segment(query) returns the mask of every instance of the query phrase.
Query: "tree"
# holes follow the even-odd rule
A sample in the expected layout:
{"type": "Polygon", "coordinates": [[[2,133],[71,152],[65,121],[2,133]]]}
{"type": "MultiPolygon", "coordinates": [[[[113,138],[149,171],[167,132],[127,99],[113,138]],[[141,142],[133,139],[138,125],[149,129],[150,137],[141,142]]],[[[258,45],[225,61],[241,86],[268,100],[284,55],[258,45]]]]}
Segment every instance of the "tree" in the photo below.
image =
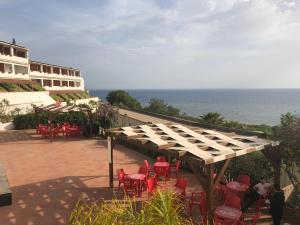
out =
{"type": "Polygon", "coordinates": [[[300,193],[299,181],[300,167],[300,118],[290,113],[286,113],[281,116],[281,122],[280,126],[274,129],[274,136],[280,140],[280,151],[284,167],[286,171],[298,194],[300,193]]]}
{"type": "Polygon", "coordinates": [[[164,100],[155,98],[151,98],[149,102],[149,106],[145,107],[144,110],[147,111],[159,114],[171,116],[177,117],[180,116],[180,110],[164,102],[164,100]]]}
{"type": "Polygon", "coordinates": [[[106,99],[110,104],[119,106],[123,106],[134,109],[141,109],[142,107],[139,101],[135,98],[131,96],[126,92],[122,90],[115,90],[117,91],[113,91],[109,92],[106,98],[106,99]]]}
{"type": "Polygon", "coordinates": [[[221,116],[222,115],[216,112],[210,112],[201,116],[200,117],[200,121],[203,123],[214,124],[218,125],[222,125],[224,122],[224,118],[221,116]]]}

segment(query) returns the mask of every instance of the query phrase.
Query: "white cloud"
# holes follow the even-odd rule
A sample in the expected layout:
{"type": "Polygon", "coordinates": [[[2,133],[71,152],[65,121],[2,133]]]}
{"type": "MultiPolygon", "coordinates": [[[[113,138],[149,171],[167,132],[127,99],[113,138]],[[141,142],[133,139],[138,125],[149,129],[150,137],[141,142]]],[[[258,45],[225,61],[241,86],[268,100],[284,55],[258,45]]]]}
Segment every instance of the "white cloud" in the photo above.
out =
{"type": "Polygon", "coordinates": [[[86,82],[89,87],[96,88],[170,88],[233,87],[295,87],[300,81],[296,72],[300,70],[300,64],[296,62],[300,55],[300,47],[298,43],[300,36],[300,1],[284,0],[206,0],[202,1],[194,0],[121,0],[89,1],[89,4],[79,0],[69,1],[46,1],[42,4],[36,0],[8,1],[0,0],[0,4],[5,8],[0,16],[2,30],[0,35],[7,40],[15,37],[20,40],[31,49],[31,54],[36,59],[41,58],[56,63],[61,63],[81,67],[86,75],[86,82]]]}

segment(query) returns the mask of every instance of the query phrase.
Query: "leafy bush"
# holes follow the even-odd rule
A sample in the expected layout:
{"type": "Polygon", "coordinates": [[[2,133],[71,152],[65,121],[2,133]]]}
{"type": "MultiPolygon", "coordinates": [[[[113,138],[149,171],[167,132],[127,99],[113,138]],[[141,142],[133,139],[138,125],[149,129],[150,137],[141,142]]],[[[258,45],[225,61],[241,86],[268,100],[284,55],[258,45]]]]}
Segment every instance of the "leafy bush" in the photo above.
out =
{"type": "Polygon", "coordinates": [[[273,172],[272,167],[269,162],[261,152],[253,152],[253,153],[238,157],[232,159],[229,167],[226,173],[227,177],[232,178],[230,179],[235,179],[237,178],[239,174],[246,174],[250,176],[251,178],[251,184],[255,184],[259,182],[260,178],[264,177],[269,179],[273,177],[273,172]]]}
{"type": "Polygon", "coordinates": [[[67,122],[69,123],[78,125],[83,127],[86,122],[86,117],[83,112],[69,112],[65,113],[51,112],[41,112],[41,113],[34,114],[36,113],[32,113],[21,115],[16,115],[13,120],[14,125],[16,130],[25,129],[34,129],[38,123],[44,124],[48,124],[48,120],[51,120],[51,123],[60,124],[67,122]]]}
{"type": "Polygon", "coordinates": [[[151,112],[165,115],[170,116],[179,117],[180,115],[180,110],[170,105],[169,105],[162,100],[161,99],[151,98],[149,102],[149,106],[145,107],[144,110],[147,111],[151,112]]]}
{"type": "Polygon", "coordinates": [[[127,198],[123,200],[114,200],[110,203],[106,202],[97,203],[93,202],[91,203],[82,200],[78,202],[69,219],[69,225],[90,225],[94,224],[109,225],[127,225],[158,225],[156,224],[165,225],[193,225],[192,221],[183,217],[183,206],[176,195],[169,191],[158,191],[149,201],[142,204],[140,209],[136,202],[127,198]]]}
{"type": "Polygon", "coordinates": [[[117,91],[113,91],[109,92],[106,98],[109,103],[113,105],[125,106],[126,107],[136,109],[142,109],[142,107],[139,101],[135,98],[131,96],[126,92],[122,90],[115,90],[117,91]]]}
{"type": "Polygon", "coordinates": [[[34,82],[30,84],[29,84],[32,88],[34,91],[45,91],[45,90],[39,83],[35,82],[34,82]]]}

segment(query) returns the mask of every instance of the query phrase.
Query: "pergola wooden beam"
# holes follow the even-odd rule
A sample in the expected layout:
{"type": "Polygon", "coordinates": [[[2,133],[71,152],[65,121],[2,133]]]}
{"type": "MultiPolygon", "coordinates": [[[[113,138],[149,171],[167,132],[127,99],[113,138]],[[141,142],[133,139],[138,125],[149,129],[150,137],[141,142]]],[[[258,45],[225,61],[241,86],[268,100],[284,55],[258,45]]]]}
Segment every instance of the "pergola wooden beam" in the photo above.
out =
{"type": "Polygon", "coordinates": [[[217,175],[214,182],[214,188],[216,187],[224,176],[224,174],[228,167],[230,163],[231,159],[227,159],[226,161],[225,159],[225,162],[220,171],[217,175]]]}

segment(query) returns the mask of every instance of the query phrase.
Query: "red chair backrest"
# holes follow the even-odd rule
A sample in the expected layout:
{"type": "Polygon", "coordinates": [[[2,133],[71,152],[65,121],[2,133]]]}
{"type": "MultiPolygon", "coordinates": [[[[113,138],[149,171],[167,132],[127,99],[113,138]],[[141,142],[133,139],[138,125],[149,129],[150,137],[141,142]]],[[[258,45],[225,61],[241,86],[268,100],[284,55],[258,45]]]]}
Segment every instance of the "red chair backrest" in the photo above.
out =
{"type": "Polygon", "coordinates": [[[224,205],[234,208],[239,209],[241,209],[241,200],[238,196],[233,193],[229,191],[226,191],[225,201],[224,205]]]}
{"type": "Polygon", "coordinates": [[[166,176],[168,172],[168,168],[166,167],[154,167],[154,171],[157,176],[166,176]]]}
{"type": "Polygon", "coordinates": [[[149,164],[148,160],[144,160],[145,167],[148,169],[150,168],[150,164],[149,164]]]}
{"type": "Polygon", "coordinates": [[[177,178],[177,180],[175,186],[176,187],[180,188],[184,190],[186,189],[187,185],[187,180],[184,178],[177,178]]]}
{"type": "Polygon", "coordinates": [[[156,159],[157,162],[167,162],[166,157],[164,156],[158,156],[156,159]]]}
{"type": "Polygon", "coordinates": [[[141,174],[147,175],[148,173],[148,171],[146,167],[139,167],[138,173],[141,174]]]}
{"type": "Polygon", "coordinates": [[[237,179],[238,182],[248,185],[250,185],[250,176],[246,175],[239,175],[237,179]]]}
{"type": "Polygon", "coordinates": [[[152,178],[147,179],[147,188],[148,192],[154,192],[152,191],[156,188],[157,182],[157,181],[155,177],[150,177],[152,178]]]}
{"type": "Polygon", "coordinates": [[[124,181],[125,179],[125,173],[123,169],[119,169],[118,171],[117,169],[117,174],[119,182],[120,181],[124,181]]]}

